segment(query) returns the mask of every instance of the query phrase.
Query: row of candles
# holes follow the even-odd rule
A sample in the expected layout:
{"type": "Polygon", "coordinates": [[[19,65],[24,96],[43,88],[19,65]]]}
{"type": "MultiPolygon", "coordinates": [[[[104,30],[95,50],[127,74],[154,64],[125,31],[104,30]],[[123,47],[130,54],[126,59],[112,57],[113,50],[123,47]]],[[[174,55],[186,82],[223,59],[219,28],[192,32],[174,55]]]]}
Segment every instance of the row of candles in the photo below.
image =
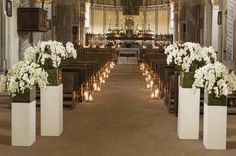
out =
{"type": "Polygon", "coordinates": [[[93,76],[84,84],[86,85],[82,85],[81,89],[81,93],[85,102],[92,102],[93,100],[93,95],[95,92],[99,92],[101,91],[101,87],[104,83],[105,84],[107,77],[108,79],[112,69],[114,68],[115,64],[114,62],[108,62],[93,76]]]}
{"type": "Polygon", "coordinates": [[[159,97],[159,82],[157,76],[152,69],[149,69],[151,68],[147,65],[143,63],[141,64],[140,65],[140,70],[142,71],[142,75],[145,76],[146,86],[146,88],[150,91],[151,95],[150,94],[151,99],[158,99],[159,97]]]}

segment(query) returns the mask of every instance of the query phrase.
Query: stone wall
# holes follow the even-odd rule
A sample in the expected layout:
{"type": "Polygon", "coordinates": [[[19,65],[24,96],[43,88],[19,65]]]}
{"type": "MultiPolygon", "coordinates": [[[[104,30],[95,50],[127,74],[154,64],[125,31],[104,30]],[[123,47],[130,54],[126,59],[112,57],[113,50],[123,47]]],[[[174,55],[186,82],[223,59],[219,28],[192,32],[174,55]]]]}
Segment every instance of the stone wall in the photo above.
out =
{"type": "Polygon", "coordinates": [[[233,24],[234,24],[233,20],[234,8],[235,2],[236,4],[235,0],[228,0],[228,5],[227,3],[228,8],[227,13],[227,30],[226,45],[226,60],[232,60],[233,56],[233,40],[234,28],[233,24]]]}

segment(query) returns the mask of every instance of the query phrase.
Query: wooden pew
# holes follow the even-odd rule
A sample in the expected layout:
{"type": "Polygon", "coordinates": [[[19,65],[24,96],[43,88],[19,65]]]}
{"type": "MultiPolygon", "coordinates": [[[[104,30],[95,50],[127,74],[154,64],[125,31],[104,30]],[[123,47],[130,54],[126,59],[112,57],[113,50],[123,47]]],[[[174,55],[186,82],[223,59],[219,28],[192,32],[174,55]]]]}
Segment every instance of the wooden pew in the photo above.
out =
{"type": "Polygon", "coordinates": [[[62,74],[63,76],[63,94],[65,103],[69,101],[71,103],[70,105],[72,110],[77,104],[77,103],[82,101],[81,88],[91,77],[97,73],[99,69],[107,63],[107,62],[112,60],[112,55],[108,53],[104,53],[96,52],[93,53],[89,52],[90,53],[86,53],[78,55],[78,59],[74,60],[73,59],[69,59],[63,62],[62,74]]]}

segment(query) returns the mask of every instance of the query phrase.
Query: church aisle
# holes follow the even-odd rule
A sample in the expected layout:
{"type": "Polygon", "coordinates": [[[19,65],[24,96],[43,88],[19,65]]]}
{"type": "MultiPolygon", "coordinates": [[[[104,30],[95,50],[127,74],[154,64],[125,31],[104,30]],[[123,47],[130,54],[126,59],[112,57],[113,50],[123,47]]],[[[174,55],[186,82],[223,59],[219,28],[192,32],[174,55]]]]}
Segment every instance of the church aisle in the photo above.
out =
{"type": "MultiPolygon", "coordinates": [[[[145,88],[145,81],[139,70],[138,65],[116,65],[105,85],[102,88],[102,92],[94,95],[94,102],[90,103],[83,103],[78,105],[73,111],[64,109],[64,133],[59,137],[43,137],[39,136],[39,120],[37,120],[37,139],[35,144],[31,147],[10,147],[10,109],[0,108],[0,156],[88,156],[190,156],[210,156],[234,155],[236,151],[231,149],[226,151],[206,151],[202,143],[202,139],[199,141],[187,141],[179,140],[176,133],[176,118],[172,115],[167,113],[167,110],[161,100],[149,100],[149,93],[145,88]]],[[[40,114],[38,109],[37,115],[40,114]]]]}

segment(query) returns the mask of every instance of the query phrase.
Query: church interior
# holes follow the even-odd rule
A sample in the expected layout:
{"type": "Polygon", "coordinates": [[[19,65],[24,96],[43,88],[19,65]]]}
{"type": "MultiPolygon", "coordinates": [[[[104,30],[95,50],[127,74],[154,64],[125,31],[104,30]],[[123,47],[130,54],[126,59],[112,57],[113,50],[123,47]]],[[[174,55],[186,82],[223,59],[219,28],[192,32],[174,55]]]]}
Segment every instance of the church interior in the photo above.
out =
{"type": "Polygon", "coordinates": [[[232,156],[236,154],[236,7],[236,0],[0,0],[0,156],[118,156],[232,156]]]}

